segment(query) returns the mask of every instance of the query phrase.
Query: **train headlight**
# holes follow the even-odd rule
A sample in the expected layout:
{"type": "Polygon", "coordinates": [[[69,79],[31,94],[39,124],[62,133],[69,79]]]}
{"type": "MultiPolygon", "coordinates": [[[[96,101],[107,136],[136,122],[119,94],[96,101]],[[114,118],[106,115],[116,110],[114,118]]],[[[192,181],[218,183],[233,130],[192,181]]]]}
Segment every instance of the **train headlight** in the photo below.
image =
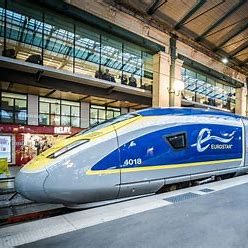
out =
{"type": "Polygon", "coordinates": [[[76,141],[56,151],[47,157],[52,158],[56,158],[65,153],[71,150],[88,142],[90,140],[80,140],[76,141]]]}

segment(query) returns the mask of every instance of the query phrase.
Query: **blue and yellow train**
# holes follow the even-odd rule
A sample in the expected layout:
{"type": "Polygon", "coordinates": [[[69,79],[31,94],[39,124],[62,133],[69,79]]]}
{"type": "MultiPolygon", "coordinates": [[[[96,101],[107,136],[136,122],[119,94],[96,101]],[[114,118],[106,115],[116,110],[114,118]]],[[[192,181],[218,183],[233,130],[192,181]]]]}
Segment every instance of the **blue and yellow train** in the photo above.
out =
{"type": "Polygon", "coordinates": [[[248,119],[230,113],[210,110],[187,108],[150,108],[114,118],[69,138],[63,140],[34,159],[22,168],[15,181],[15,185],[17,192],[29,199],[39,202],[54,203],[61,203],[65,205],[81,204],[111,200],[157,192],[165,185],[179,182],[206,178],[214,175],[235,174],[241,174],[248,171],[248,119]]]}

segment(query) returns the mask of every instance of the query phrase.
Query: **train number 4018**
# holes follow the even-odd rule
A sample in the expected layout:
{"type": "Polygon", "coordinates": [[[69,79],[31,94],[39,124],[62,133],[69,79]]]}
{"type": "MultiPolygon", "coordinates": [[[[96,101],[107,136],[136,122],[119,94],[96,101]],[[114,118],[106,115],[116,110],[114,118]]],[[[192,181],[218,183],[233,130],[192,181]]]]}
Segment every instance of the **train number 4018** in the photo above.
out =
{"type": "Polygon", "coordinates": [[[141,158],[138,158],[134,159],[126,159],[123,164],[125,166],[140,165],[142,164],[142,159],[141,158]]]}

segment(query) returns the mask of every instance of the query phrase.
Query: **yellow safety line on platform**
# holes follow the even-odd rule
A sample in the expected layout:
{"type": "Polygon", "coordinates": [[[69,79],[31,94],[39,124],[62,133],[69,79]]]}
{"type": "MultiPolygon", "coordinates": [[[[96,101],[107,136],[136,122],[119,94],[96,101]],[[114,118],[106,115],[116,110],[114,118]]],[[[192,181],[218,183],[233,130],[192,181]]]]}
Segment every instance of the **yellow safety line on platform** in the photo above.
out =
{"type": "Polygon", "coordinates": [[[179,164],[163,165],[155,166],[157,165],[151,166],[147,166],[131,168],[112,169],[100,170],[90,170],[86,171],[86,175],[99,175],[106,174],[123,173],[134,172],[145,171],[158,170],[167,169],[180,168],[197,166],[210,165],[218,164],[223,163],[233,162],[237,162],[242,160],[242,158],[237,158],[239,159],[218,160],[214,161],[199,162],[189,163],[179,164]]]}

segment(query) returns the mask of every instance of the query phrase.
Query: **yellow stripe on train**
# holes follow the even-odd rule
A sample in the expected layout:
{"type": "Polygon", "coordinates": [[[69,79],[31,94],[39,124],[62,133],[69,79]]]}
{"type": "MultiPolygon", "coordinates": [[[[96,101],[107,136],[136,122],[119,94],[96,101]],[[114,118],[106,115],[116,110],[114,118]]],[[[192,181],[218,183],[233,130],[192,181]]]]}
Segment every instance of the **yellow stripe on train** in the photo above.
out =
{"type": "Polygon", "coordinates": [[[186,167],[190,167],[207,165],[211,165],[223,163],[234,162],[238,162],[242,160],[242,158],[240,158],[236,159],[220,160],[201,162],[197,162],[180,164],[162,165],[147,166],[131,168],[112,169],[100,170],[90,170],[86,171],[86,175],[101,175],[105,174],[124,173],[132,172],[149,171],[159,170],[166,169],[182,168],[186,167]]]}

